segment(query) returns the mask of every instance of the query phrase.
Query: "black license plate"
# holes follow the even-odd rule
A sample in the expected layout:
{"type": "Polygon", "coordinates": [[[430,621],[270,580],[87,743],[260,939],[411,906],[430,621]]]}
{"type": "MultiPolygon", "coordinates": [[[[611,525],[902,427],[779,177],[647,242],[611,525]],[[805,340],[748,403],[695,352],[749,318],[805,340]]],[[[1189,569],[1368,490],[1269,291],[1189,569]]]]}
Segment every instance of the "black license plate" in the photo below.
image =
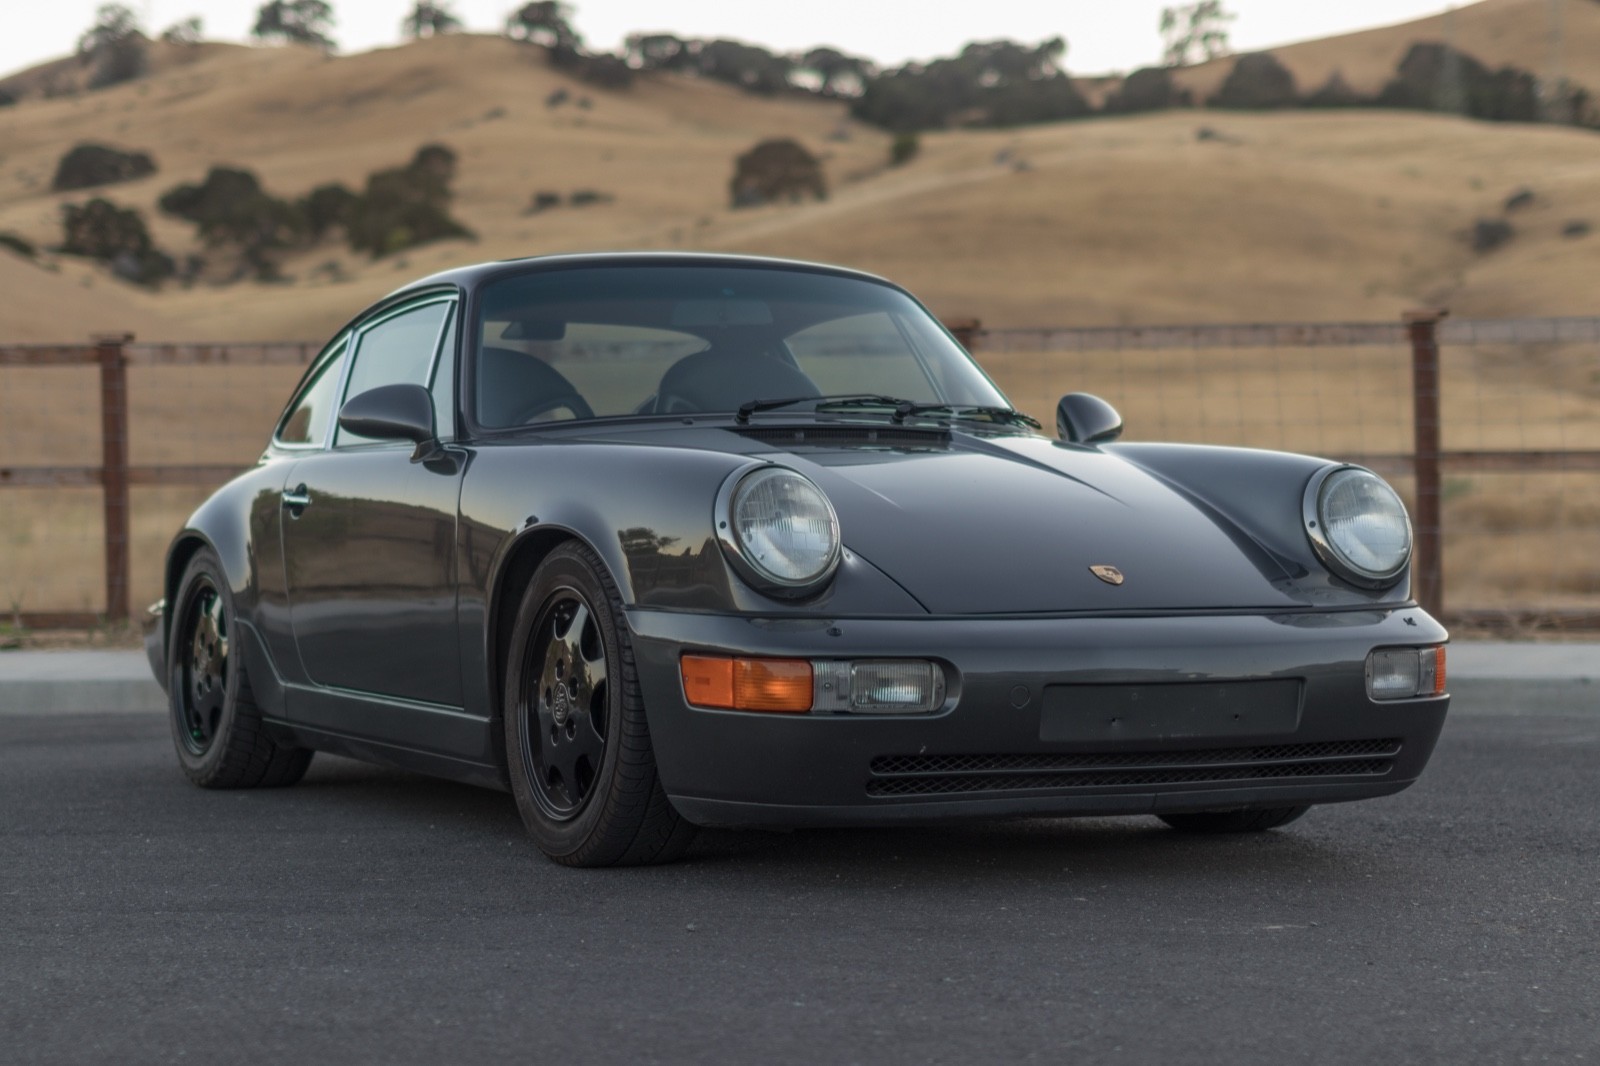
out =
{"type": "Polygon", "coordinates": [[[1301,701],[1301,683],[1297,678],[1241,681],[1158,684],[1046,685],[1042,701],[1040,736],[1043,741],[1076,742],[1285,735],[1298,730],[1301,701]]]}

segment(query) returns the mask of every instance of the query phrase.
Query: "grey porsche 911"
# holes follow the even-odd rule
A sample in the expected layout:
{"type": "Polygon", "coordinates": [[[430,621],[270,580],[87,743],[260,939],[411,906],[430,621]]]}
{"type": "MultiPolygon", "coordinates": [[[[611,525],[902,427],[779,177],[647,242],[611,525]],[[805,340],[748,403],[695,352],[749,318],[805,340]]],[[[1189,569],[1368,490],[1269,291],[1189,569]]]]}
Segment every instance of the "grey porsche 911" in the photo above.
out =
{"type": "Polygon", "coordinates": [[[1446,719],[1445,630],[1410,597],[1411,525],[1399,496],[1368,469],[1304,455],[1185,444],[1122,442],[1118,413],[1087,393],[1062,398],[1053,440],[1009,401],[936,319],[902,288],[870,275],[818,264],[714,255],[612,254],[545,257],[465,267],[416,281],[361,312],[311,362],[256,465],[211,495],[173,540],[148,654],[168,694],[178,764],[202,788],[292,785],[320,750],[510,791],[534,841],[553,861],[580,866],[663,862],[682,856],[697,826],[817,826],[1025,816],[1150,815],[1190,832],[1259,831],[1287,824],[1313,805],[1395,794],[1418,779],[1446,719]]]}

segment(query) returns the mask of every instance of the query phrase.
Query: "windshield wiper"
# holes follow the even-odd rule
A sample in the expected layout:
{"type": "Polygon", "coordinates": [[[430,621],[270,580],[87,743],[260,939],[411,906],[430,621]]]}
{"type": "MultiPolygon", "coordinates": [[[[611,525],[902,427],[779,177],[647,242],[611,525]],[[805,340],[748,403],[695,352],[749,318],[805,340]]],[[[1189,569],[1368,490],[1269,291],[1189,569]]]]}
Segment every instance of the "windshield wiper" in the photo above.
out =
{"type": "Polygon", "coordinates": [[[747,424],[752,413],[813,401],[817,411],[866,407],[893,408],[892,421],[902,424],[908,417],[926,414],[947,414],[954,418],[979,419],[997,423],[1018,424],[1038,429],[1042,426],[1036,419],[1012,408],[984,405],[955,405],[939,402],[920,402],[879,394],[835,394],[829,395],[750,400],[741,405],[736,415],[736,422],[747,424]]]}
{"type": "Polygon", "coordinates": [[[893,421],[902,422],[909,416],[933,413],[947,413],[956,418],[975,418],[995,422],[1025,425],[1035,429],[1041,428],[1041,423],[1030,416],[1011,408],[986,405],[955,405],[943,403],[913,403],[905,402],[897,406],[893,421]]]}
{"type": "Polygon", "coordinates": [[[783,398],[750,400],[740,405],[735,418],[738,423],[748,423],[751,414],[807,402],[814,402],[818,410],[834,407],[881,406],[899,408],[908,405],[914,406],[911,401],[875,394],[847,393],[818,396],[804,396],[783,398]]]}

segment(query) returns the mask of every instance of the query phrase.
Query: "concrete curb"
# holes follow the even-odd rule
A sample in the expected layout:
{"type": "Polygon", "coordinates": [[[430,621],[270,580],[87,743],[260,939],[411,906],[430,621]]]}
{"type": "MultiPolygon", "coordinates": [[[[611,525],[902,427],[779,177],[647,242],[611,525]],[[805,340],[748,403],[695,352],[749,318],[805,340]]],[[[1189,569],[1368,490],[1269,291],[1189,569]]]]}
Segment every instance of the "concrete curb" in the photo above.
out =
{"type": "MultiPolygon", "coordinates": [[[[0,651],[0,715],[64,713],[165,713],[166,697],[152,676],[144,652],[134,650],[0,651]]],[[[1467,713],[1519,713],[1519,708],[1542,704],[1541,694],[1559,695],[1562,706],[1578,710],[1600,710],[1600,644],[1464,643],[1451,645],[1448,663],[1450,687],[1460,697],[1455,708],[1467,713]]]]}

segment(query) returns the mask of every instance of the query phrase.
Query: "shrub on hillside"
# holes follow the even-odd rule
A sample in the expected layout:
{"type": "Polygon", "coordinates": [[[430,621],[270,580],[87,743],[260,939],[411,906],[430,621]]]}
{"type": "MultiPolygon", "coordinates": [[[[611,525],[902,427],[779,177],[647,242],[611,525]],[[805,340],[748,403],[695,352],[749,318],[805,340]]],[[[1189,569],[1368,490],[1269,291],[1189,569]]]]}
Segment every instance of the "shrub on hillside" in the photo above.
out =
{"type": "Polygon", "coordinates": [[[1066,43],[1058,37],[1032,47],[1005,40],[970,43],[954,58],[937,59],[927,64],[909,63],[871,78],[850,111],[854,117],[897,133],[955,126],[1001,127],[1081,117],[1091,108],[1059,64],[1066,43]]]}
{"type": "Polygon", "coordinates": [[[1376,100],[1378,106],[1458,113],[1487,120],[1533,122],[1541,118],[1537,79],[1530,73],[1508,65],[1495,72],[1470,55],[1437,41],[1413,44],[1376,100]]]}
{"type": "Polygon", "coordinates": [[[1373,101],[1355,90],[1345,79],[1340,71],[1334,70],[1321,86],[1302,99],[1302,105],[1308,108],[1337,108],[1370,106],[1373,101]]]}
{"type": "Polygon", "coordinates": [[[1219,90],[1207,102],[1211,107],[1245,110],[1262,110],[1292,107],[1299,101],[1293,74],[1270,53],[1262,52],[1240,56],[1219,90]]]}
{"type": "Polygon", "coordinates": [[[1141,68],[1128,75],[1119,88],[1107,97],[1102,110],[1109,114],[1122,114],[1162,110],[1177,107],[1186,107],[1192,105],[1192,97],[1188,90],[1176,87],[1168,67],[1141,68]]]}
{"type": "Polygon", "coordinates": [[[1481,253],[1486,253],[1500,247],[1510,241],[1514,235],[1514,230],[1510,223],[1502,219],[1478,219],[1475,224],[1471,233],[1470,242],[1474,251],[1481,253]]]}
{"type": "Polygon", "coordinates": [[[792,138],[779,138],[762,141],[737,158],[734,177],[730,180],[730,200],[733,207],[752,206],[784,199],[797,201],[808,194],[816,200],[826,199],[827,191],[819,160],[792,138]]]}
{"type": "Polygon", "coordinates": [[[0,108],[13,106],[18,102],[18,98],[11,92],[4,89],[0,89],[0,108]]]}
{"type": "Polygon", "coordinates": [[[448,207],[453,196],[450,187],[456,168],[456,154],[445,146],[434,144],[421,147],[408,165],[371,173],[364,192],[353,206],[346,228],[352,250],[367,252],[375,258],[434,241],[475,235],[449,215],[448,207]]]}
{"type": "Polygon", "coordinates": [[[61,157],[51,184],[52,191],[63,192],[135,180],[156,172],[157,166],[147,153],[135,151],[125,152],[109,146],[95,143],[80,143],[61,157]]]}
{"type": "Polygon", "coordinates": [[[0,232],[0,246],[8,249],[28,259],[34,259],[37,255],[37,248],[29,241],[17,234],[10,232],[0,232]]]}
{"type": "Polygon", "coordinates": [[[297,203],[306,237],[311,243],[320,240],[335,228],[347,228],[359,205],[360,197],[341,183],[333,182],[318,186],[297,203]]]}
{"type": "Polygon", "coordinates": [[[97,197],[82,205],[66,204],[62,206],[63,240],[57,250],[63,254],[81,256],[109,264],[117,275],[141,285],[156,287],[175,272],[174,261],[155,247],[142,218],[136,210],[119,207],[107,200],[97,197]]]}
{"type": "Polygon", "coordinates": [[[895,135],[890,148],[890,165],[898,167],[909,163],[920,152],[920,139],[916,133],[908,132],[903,132],[895,135]]]}
{"type": "Polygon", "coordinates": [[[304,230],[303,219],[293,204],[267,194],[252,171],[214,165],[202,183],[177,185],[163,194],[157,204],[164,213],[195,223],[201,238],[210,248],[235,251],[245,269],[259,280],[275,280],[280,277],[276,256],[300,243],[304,230]]]}

